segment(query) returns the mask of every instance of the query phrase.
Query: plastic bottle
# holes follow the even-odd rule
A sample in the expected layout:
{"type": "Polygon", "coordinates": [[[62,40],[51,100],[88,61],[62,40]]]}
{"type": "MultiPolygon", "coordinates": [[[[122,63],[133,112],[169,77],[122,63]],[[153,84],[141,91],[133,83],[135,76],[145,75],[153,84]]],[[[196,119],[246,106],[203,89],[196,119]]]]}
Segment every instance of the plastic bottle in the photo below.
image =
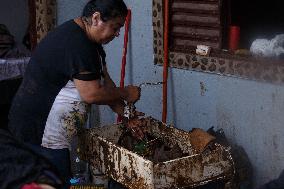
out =
{"type": "Polygon", "coordinates": [[[90,178],[89,167],[87,163],[81,160],[80,159],[78,154],[80,149],[78,148],[77,147],[77,152],[73,159],[73,163],[72,161],[73,167],[73,177],[70,181],[71,184],[88,184],[90,182],[90,178]]]}

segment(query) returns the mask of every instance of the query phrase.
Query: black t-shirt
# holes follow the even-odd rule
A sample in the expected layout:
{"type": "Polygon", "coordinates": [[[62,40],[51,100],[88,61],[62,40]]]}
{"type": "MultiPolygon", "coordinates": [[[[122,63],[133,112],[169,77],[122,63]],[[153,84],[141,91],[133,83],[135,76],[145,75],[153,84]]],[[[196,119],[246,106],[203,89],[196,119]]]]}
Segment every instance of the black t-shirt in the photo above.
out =
{"type": "Polygon", "coordinates": [[[23,81],[13,101],[9,116],[9,129],[17,138],[26,142],[34,144],[41,144],[44,129],[49,112],[55,99],[59,92],[66,84],[70,80],[77,74],[80,72],[87,71],[92,73],[96,77],[93,79],[100,79],[102,71],[101,60],[99,52],[102,48],[100,45],[90,41],[83,30],[72,20],[71,20],[58,27],[47,35],[38,45],[34,52],[26,69],[23,81]]]}

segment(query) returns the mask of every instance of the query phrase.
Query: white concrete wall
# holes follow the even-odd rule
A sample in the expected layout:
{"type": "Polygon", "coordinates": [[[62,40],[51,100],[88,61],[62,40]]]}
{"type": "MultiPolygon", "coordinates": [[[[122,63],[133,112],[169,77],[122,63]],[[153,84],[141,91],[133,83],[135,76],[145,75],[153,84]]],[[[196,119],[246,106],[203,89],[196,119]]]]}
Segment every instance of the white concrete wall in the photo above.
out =
{"type": "MultiPolygon", "coordinates": [[[[255,187],[272,179],[276,178],[284,167],[284,94],[284,86],[270,84],[204,73],[175,69],[170,69],[169,75],[168,118],[168,123],[174,123],[177,127],[187,130],[196,127],[207,129],[214,125],[217,128],[223,128],[228,138],[233,142],[244,147],[253,165],[254,171],[254,179],[255,187]]],[[[152,32],[152,1],[148,0],[126,0],[126,2],[132,10],[132,20],[130,34],[125,84],[138,84],[143,82],[162,81],[162,67],[154,65],[153,61],[152,32]]],[[[162,101],[162,91],[161,87],[148,87],[142,89],[142,94],[141,99],[137,104],[137,109],[156,118],[161,119],[162,101]]],[[[107,46],[107,60],[110,73],[113,77],[114,81],[119,85],[121,59],[122,55],[123,39],[124,34],[123,29],[120,37],[107,46]]],[[[79,15],[86,0],[75,1],[59,0],[58,21],[60,23],[75,16],[79,15]]],[[[115,121],[115,115],[106,107],[100,107],[97,113],[100,117],[100,124],[110,123],[115,121]]]]}
{"type": "Polygon", "coordinates": [[[16,42],[21,43],[24,36],[27,30],[28,24],[28,0],[0,0],[0,24],[5,24],[8,28],[10,32],[15,38],[16,42]]]}

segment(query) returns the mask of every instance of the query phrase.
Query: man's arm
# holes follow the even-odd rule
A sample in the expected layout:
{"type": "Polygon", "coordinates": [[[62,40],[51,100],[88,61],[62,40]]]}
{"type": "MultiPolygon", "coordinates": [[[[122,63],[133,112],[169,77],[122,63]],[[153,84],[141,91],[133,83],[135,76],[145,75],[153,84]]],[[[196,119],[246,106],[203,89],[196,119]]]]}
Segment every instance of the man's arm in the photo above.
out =
{"type": "MultiPolygon", "coordinates": [[[[125,105],[124,101],[120,99],[120,100],[117,101],[113,104],[109,105],[111,109],[115,112],[120,115],[123,115],[124,111],[124,107],[125,105]]],[[[104,85],[108,87],[116,87],[115,83],[114,83],[109,74],[107,70],[107,68],[104,64],[103,68],[104,78],[104,85]]]]}
{"type": "Polygon", "coordinates": [[[82,99],[86,102],[90,104],[94,103],[95,104],[99,104],[110,105],[115,104],[116,101],[120,100],[124,100],[128,102],[134,102],[138,100],[140,96],[140,91],[139,87],[133,86],[128,86],[124,88],[111,87],[107,87],[103,85],[100,84],[100,80],[95,80],[87,81],[75,79],[74,80],[75,85],[79,92],[82,99]]]}
{"type": "Polygon", "coordinates": [[[107,68],[105,64],[103,67],[104,81],[104,85],[108,87],[116,87],[115,83],[114,83],[109,74],[107,70],[107,68]]]}

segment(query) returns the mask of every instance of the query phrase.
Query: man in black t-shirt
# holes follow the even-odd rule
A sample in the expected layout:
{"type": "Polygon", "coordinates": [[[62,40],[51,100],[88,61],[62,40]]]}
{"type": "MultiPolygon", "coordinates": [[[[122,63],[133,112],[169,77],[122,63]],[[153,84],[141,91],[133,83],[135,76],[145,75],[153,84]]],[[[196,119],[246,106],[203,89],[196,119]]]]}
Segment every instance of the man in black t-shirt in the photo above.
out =
{"type": "Polygon", "coordinates": [[[124,24],[125,18],[127,14],[127,8],[123,0],[90,0],[84,8],[82,17],[68,21],[51,32],[39,43],[32,56],[28,65],[21,85],[13,101],[9,117],[9,128],[12,134],[20,140],[29,144],[33,149],[40,148],[39,151],[46,156],[54,157],[56,153],[56,159],[51,159],[60,171],[67,181],[70,174],[70,169],[68,160],[69,156],[68,149],[50,151],[40,147],[45,126],[50,110],[56,97],[61,89],[66,85],[68,81],[73,81],[83,101],[88,104],[109,105],[113,111],[119,114],[123,115],[124,102],[134,102],[138,100],[140,96],[140,88],[135,86],[128,86],[124,88],[117,88],[107,72],[103,54],[101,48],[101,44],[107,44],[115,38],[119,36],[120,29],[124,24]],[[104,77],[104,84],[101,83],[101,77],[104,77]],[[57,163],[62,161],[66,163],[57,163]]]}

